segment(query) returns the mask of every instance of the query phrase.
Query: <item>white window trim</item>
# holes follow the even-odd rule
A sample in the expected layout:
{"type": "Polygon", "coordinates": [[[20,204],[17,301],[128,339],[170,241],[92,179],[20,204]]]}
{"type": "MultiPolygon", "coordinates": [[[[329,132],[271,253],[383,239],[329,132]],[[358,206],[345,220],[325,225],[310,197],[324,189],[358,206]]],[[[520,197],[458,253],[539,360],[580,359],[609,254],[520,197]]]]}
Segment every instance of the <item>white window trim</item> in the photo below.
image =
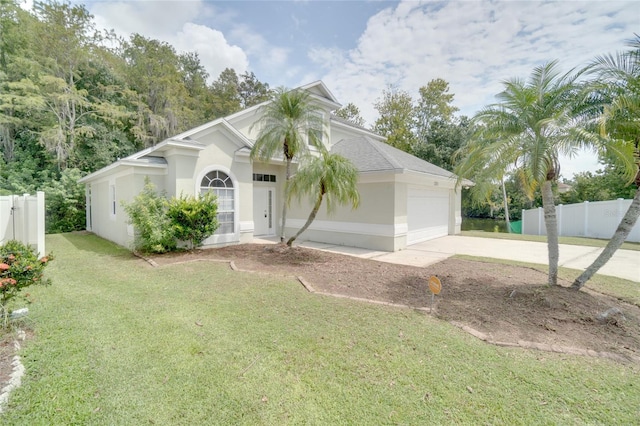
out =
{"type": "Polygon", "coordinates": [[[199,198],[201,189],[201,184],[204,177],[209,173],[213,171],[220,171],[226,174],[232,181],[234,192],[234,229],[233,233],[213,235],[203,241],[203,245],[213,245],[239,241],[239,221],[240,199],[240,192],[239,183],[234,173],[231,172],[228,168],[221,165],[211,165],[201,170],[195,181],[195,190],[194,192],[199,198]]]}

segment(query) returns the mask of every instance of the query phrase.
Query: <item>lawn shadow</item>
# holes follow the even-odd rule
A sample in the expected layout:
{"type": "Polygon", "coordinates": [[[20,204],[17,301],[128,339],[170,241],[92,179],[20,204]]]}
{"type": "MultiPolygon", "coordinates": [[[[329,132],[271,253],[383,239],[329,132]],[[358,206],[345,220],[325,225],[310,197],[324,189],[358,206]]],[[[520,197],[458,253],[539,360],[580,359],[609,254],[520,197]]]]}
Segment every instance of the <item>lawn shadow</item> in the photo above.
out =
{"type": "Polygon", "coordinates": [[[106,255],[121,258],[135,258],[135,256],[130,250],[126,248],[104,239],[94,234],[87,231],[75,231],[69,233],[57,234],[58,237],[62,238],[71,244],[77,250],[95,253],[101,255],[106,255]]]}

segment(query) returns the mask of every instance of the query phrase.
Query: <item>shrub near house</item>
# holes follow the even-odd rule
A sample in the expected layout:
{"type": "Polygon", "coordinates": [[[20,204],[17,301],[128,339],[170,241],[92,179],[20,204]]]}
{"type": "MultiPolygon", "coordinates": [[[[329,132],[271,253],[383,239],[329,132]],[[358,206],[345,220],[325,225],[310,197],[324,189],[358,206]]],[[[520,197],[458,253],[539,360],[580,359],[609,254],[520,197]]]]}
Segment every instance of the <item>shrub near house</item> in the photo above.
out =
{"type": "Polygon", "coordinates": [[[134,249],[144,252],[159,253],[177,250],[180,241],[187,243],[189,250],[201,245],[204,240],[215,232],[218,227],[217,214],[217,204],[215,194],[207,193],[198,198],[191,196],[172,197],[168,199],[156,192],[153,184],[146,178],[143,191],[135,197],[132,203],[124,204],[124,208],[129,217],[129,222],[136,228],[136,236],[134,242],[134,249]]]}
{"type": "Polygon", "coordinates": [[[2,322],[2,327],[8,326],[8,319],[9,311],[8,302],[19,296],[23,289],[32,285],[41,284],[50,284],[50,280],[43,277],[44,269],[52,259],[51,255],[40,258],[35,250],[29,246],[17,241],[13,240],[0,247],[0,315],[2,322]]]}

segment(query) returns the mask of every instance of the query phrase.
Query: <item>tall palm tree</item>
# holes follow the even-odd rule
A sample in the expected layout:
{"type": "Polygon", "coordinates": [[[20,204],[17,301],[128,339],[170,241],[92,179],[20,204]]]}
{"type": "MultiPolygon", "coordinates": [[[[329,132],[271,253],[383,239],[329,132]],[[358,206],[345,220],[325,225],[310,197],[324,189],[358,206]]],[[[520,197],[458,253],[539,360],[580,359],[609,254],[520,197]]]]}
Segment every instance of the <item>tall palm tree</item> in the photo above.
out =
{"type": "Polygon", "coordinates": [[[536,188],[541,188],[549,258],[548,285],[557,285],[557,277],[559,253],[557,219],[552,188],[560,173],[559,156],[564,155],[572,156],[581,148],[593,146],[598,141],[587,138],[574,117],[575,102],[573,102],[576,89],[575,81],[577,77],[559,73],[556,61],[534,68],[529,80],[514,79],[504,82],[504,89],[497,97],[499,102],[484,108],[475,115],[474,120],[482,126],[460,153],[461,159],[456,168],[458,176],[473,180],[475,175],[496,179],[502,177],[506,171],[514,171],[519,178],[526,192],[531,198],[536,188]]]}
{"type": "Polygon", "coordinates": [[[636,39],[629,41],[630,50],[615,55],[599,56],[587,67],[586,72],[596,76],[596,81],[590,84],[591,92],[604,93],[606,101],[599,118],[598,128],[601,136],[609,139],[610,148],[627,155],[622,158],[627,160],[624,164],[628,176],[637,188],[634,198],[617,229],[605,248],[589,267],[573,282],[572,288],[579,290],[613,255],[626,239],[640,216],[640,36],[636,35],[636,39]]]}
{"type": "Polygon", "coordinates": [[[290,90],[281,87],[275,90],[272,100],[262,108],[263,116],[254,124],[260,128],[250,156],[252,160],[259,159],[263,161],[270,161],[281,154],[286,166],[280,241],[284,242],[288,200],[290,190],[289,186],[293,159],[309,151],[309,144],[319,147],[322,145],[322,137],[324,130],[322,115],[323,110],[317,105],[311,102],[309,93],[300,89],[290,90]]]}
{"type": "Polygon", "coordinates": [[[336,205],[351,204],[353,209],[357,208],[359,204],[359,193],[357,189],[358,172],[355,166],[347,159],[338,154],[331,154],[325,148],[321,147],[319,156],[308,156],[308,163],[302,165],[291,181],[290,198],[295,195],[299,200],[304,196],[308,196],[315,201],[311,212],[304,226],[293,236],[287,242],[288,247],[309,227],[314,220],[321,206],[323,199],[326,198],[327,212],[330,214],[335,211],[336,205]]]}

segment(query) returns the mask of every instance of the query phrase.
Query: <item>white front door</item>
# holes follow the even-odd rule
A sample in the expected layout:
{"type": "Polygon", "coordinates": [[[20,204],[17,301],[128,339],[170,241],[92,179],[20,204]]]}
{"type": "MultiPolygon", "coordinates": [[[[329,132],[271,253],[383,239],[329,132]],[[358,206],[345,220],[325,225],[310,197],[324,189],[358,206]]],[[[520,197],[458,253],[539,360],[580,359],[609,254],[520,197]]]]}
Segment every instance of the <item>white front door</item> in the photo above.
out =
{"type": "Polygon", "coordinates": [[[273,210],[275,199],[275,189],[268,187],[258,187],[254,186],[253,214],[254,228],[254,236],[269,236],[275,234],[274,230],[275,222],[273,215],[273,210]]]}

